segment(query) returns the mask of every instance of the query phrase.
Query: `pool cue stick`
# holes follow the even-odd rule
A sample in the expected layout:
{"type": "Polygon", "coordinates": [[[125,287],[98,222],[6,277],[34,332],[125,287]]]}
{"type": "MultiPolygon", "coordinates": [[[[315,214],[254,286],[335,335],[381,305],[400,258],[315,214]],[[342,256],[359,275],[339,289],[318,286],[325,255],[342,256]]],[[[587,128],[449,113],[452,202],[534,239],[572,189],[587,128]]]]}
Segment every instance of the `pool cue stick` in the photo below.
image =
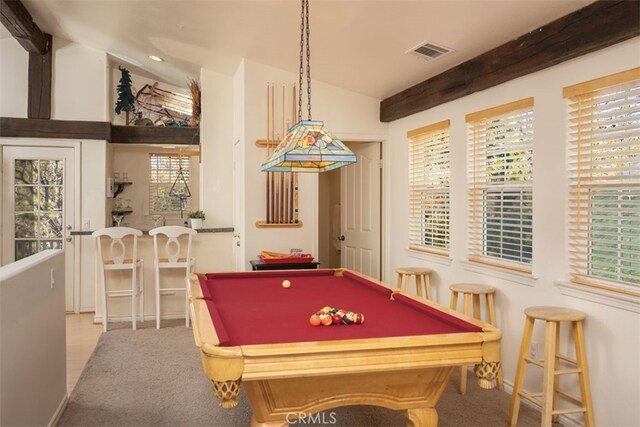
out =
{"type": "Polygon", "coordinates": [[[293,211],[294,215],[294,223],[298,223],[299,218],[298,205],[298,173],[294,173],[294,187],[295,191],[293,201],[294,199],[294,207],[293,211]]]}
{"type": "MultiPolygon", "coordinates": [[[[271,198],[270,189],[270,185],[269,180],[270,176],[270,172],[267,172],[266,177],[266,222],[270,224],[270,196],[271,198]]],[[[267,157],[268,159],[270,154],[269,133],[269,114],[270,116],[269,108],[270,96],[268,83],[267,85],[267,98],[266,96],[267,104],[266,114],[267,120],[267,134],[266,138],[267,150],[267,157]]]]}
{"type": "Polygon", "coordinates": [[[280,188],[280,197],[278,200],[278,214],[279,212],[278,221],[280,223],[282,223],[282,215],[284,212],[283,199],[284,201],[284,172],[281,172],[277,175],[280,175],[278,180],[280,188]]]}
{"type": "Polygon", "coordinates": [[[290,192],[289,197],[289,222],[293,222],[293,200],[295,192],[294,187],[294,175],[297,173],[291,173],[289,183],[290,192]]]}
{"type": "MultiPolygon", "coordinates": [[[[274,194],[275,196],[272,202],[274,205],[274,222],[279,224],[279,207],[277,201],[279,197],[280,189],[278,185],[277,173],[273,173],[272,176],[275,186],[274,194]]],[[[275,140],[275,83],[271,83],[271,133],[272,131],[271,138],[274,142],[275,140]]]]}
{"type": "MultiPolygon", "coordinates": [[[[281,133],[283,140],[286,134],[285,123],[285,106],[286,94],[285,85],[286,84],[282,83],[282,102],[281,133]]],[[[283,222],[288,222],[286,216],[287,211],[286,206],[286,202],[283,207],[284,213],[283,218],[283,222]]],[[[285,185],[284,190],[285,197],[288,193],[288,189],[285,185]]],[[[283,176],[285,175],[283,172],[283,176]]]]}

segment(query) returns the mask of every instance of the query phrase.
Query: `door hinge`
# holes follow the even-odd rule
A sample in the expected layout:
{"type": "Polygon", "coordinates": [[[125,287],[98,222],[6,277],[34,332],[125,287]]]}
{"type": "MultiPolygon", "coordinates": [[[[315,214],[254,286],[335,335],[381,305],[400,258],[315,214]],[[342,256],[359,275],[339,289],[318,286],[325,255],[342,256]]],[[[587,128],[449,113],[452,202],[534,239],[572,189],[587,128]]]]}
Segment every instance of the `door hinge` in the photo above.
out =
{"type": "Polygon", "coordinates": [[[379,169],[382,169],[383,167],[383,160],[381,159],[379,160],[378,161],[378,165],[379,169]]]}

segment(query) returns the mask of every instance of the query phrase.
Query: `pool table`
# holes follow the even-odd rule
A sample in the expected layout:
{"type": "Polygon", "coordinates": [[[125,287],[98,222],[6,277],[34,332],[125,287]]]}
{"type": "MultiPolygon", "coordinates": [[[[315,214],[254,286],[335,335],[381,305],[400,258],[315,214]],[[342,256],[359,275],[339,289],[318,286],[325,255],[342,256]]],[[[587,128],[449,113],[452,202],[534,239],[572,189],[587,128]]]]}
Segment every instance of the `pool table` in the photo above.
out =
{"type": "Polygon", "coordinates": [[[237,396],[242,381],[253,411],[252,425],[283,425],[300,417],[344,405],[373,405],[406,411],[407,425],[437,426],[438,418],[435,406],[457,365],[474,365],[482,387],[491,388],[500,364],[500,331],[494,327],[424,299],[391,289],[383,283],[357,273],[342,269],[323,269],[197,274],[191,277],[189,291],[194,339],[201,352],[204,370],[222,407],[229,408],[237,405],[237,396]],[[312,326],[308,318],[324,306],[337,307],[364,314],[364,323],[350,325],[312,326]],[[289,288],[282,287],[284,279],[292,282],[289,288]]]}

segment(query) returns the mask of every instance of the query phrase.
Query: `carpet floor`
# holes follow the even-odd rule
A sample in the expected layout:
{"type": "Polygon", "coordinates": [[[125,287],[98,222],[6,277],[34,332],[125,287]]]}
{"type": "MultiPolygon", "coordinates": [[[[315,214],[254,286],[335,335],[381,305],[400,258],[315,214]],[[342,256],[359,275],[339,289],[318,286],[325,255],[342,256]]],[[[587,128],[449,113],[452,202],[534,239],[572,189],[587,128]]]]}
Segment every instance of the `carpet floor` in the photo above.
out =
{"type": "MultiPolygon", "coordinates": [[[[132,331],[128,323],[111,323],[109,332],[103,334],[69,398],[68,404],[57,425],[67,426],[249,426],[251,417],[251,410],[246,395],[241,393],[238,406],[232,409],[221,409],[213,395],[202,368],[199,350],[194,344],[192,331],[184,327],[183,321],[164,321],[161,330],[155,330],[155,322],[144,322],[137,331],[132,331]]],[[[469,375],[467,395],[461,395],[456,391],[455,382],[451,382],[437,405],[440,426],[507,426],[510,395],[499,390],[481,390],[469,375]]],[[[317,419],[321,425],[348,426],[405,426],[405,419],[402,412],[371,406],[350,406],[327,411],[317,419]]],[[[540,426],[540,413],[522,404],[518,426],[540,426]]]]}

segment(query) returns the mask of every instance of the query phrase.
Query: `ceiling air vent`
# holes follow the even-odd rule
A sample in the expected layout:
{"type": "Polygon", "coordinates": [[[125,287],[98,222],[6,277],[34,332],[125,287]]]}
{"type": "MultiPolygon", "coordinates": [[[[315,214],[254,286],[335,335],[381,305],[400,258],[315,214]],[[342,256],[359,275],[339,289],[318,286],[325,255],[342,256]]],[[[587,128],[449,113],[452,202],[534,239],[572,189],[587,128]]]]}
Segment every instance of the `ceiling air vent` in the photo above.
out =
{"type": "Polygon", "coordinates": [[[429,42],[424,42],[404,53],[411,54],[430,61],[434,60],[454,51],[446,47],[429,42]]]}

